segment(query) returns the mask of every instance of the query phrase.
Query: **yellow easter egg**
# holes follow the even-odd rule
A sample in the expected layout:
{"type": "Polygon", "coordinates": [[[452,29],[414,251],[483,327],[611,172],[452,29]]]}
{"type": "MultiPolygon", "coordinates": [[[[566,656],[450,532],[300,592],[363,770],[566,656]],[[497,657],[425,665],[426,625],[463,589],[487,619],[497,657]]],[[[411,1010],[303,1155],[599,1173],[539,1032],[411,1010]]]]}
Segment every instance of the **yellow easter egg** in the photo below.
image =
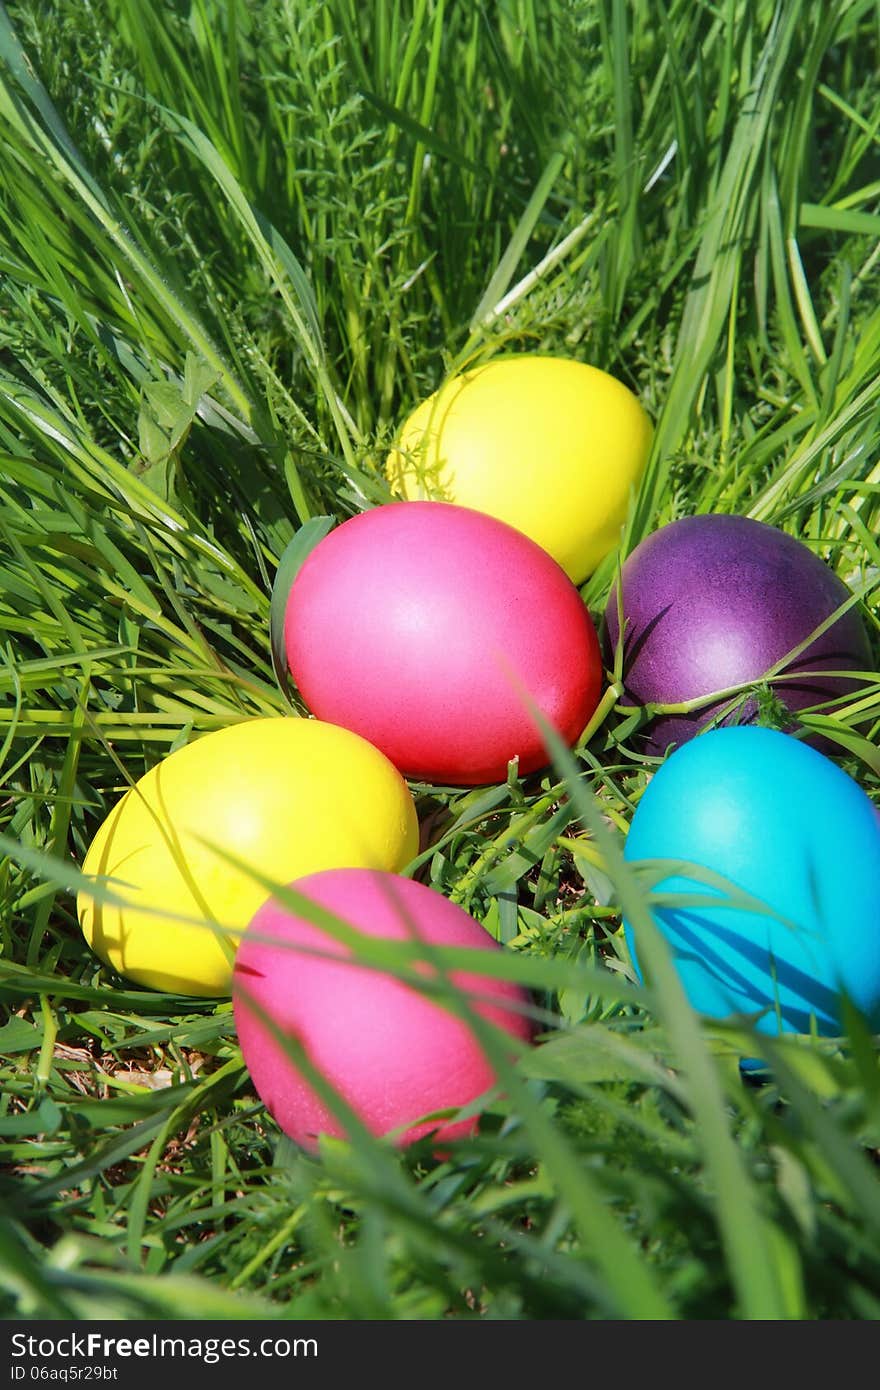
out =
{"type": "Polygon", "coordinates": [[[230,994],[232,961],[240,934],[269,895],[265,887],[223,857],[224,850],[266,877],[283,884],[321,869],[351,867],[399,871],[418,849],[418,824],[413,800],[402,776],[385,756],[359,735],[326,722],[290,717],[250,719],[204,735],[164,758],[123,795],[94,836],[83,866],[84,874],[113,878],[106,886],[124,899],[123,905],[100,903],[84,890],[77,896],[78,917],[87,942],[100,958],[130,979],[158,990],[205,996],[230,994]]]}
{"type": "Polygon", "coordinates": [[[636,491],[645,467],[652,436],[652,423],[635,395],[612,375],[572,359],[524,355],[496,359],[452,378],[410,414],[386,463],[386,473],[394,489],[408,500],[444,500],[490,514],[524,532],[552,555],[576,584],[582,582],[618,542],[632,492],[636,491]]]}

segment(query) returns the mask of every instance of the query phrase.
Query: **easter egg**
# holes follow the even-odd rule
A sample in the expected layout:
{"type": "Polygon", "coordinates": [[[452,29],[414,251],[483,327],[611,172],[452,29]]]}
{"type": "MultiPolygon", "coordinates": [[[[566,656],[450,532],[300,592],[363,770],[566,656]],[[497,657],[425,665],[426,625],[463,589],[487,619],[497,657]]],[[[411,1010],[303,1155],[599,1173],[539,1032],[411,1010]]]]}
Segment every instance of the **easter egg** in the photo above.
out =
{"type": "Polygon", "coordinates": [[[544,767],[550,759],[528,705],[529,698],[570,745],[578,739],[598,701],[602,677],[601,655],[593,623],[574,585],[545,551],[510,526],[472,510],[442,503],[402,502],[378,507],[345,521],[315,546],[293,581],[285,609],[285,643],[290,672],[309,708],[320,718],[348,727],[369,740],[409,776],[443,784],[472,785],[505,779],[509,760],[518,755],[521,774],[544,767]]]}
{"type": "MultiPolygon", "coordinates": [[[[805,544],[774,527],[748,518],[730,515],[700,515],[677,520],[646,537],[625,561],[621,574],[622,610],[625,624],[623,677],[627,702],[671,704],[693,700],[742,683],[757,681],[811,635],[851,595],[845,584],[805,544]]],[[[772,682],[773,694],[793,713],[827,701],[843,701],[860,687],[857,679],[830,673],[870,669],[872,653],[857,609],[851,607],[788,664],[785,679],[772,682]]],[[[661,755],[669,745],[685,743],[729,702],[730,696],[688,713],[659,714],[647,729],[646,750],[661,755]]],[[[609,663],[619,635],[617,585],[612,588],[605,615],[609,663]]],[[[757,700],[751,697],[729,715],[735,722],[750,723],[757,710],[757,700]]],[[[825,741],[815,738],[816,746],[825,749],[825,741]]]]}
{"type": "MultiPolygon", "coordinates": [[[[257,912],[239,948],[233,979],[234,1014],[243,1058],[258,1094],[285,1133],[306,1149],[314,1149],[319,1134],[342,1136],[346,1131],[279,1040],[288,1036],[302,1049],[308,1065],[323,1077],[376,1136],[400,1129],[393,1142],[404,1145],[435,1129],[437,1141],[450,1141],[474,1131],[478,1117],[417,1122],[434,1112],[468,1105],[496,1085],[495,1073],[467,1020],[384,970],[355,963],[350,948],[308,919],[270,901],[257,912]]],[[[338,869],[306,876],[290,887],[367,938],[424,943],[428,948],[445,947],[484,951],[501,950],[478,923],[461,908],[419,882],[391,874],[359,869],[338,869]]],[[[511,983],[482,974],[476,967],[450,969],[448,978],[478,1016],[524,1043],[531,1039],[527,993],[511,983]]],[[[434,968],[420,960],[414,968],[429,979],[434,968]]]]}
{"type": "Polygon", "coordinates": [[[286,883],[304,873],[342,865],[397,869],[404,867],[418,848],[418,825],[412,797],[399,773],[382,754],[352,732],[313,720],[279,717],[247,720],[204,735],[161,760],[124,794],[98,829],[85,858],[83,873],[111,877],[110,889],[124,899],[123,904],[100,903],[84,890],[78,895],[78,917],[87,942],[100,958],[130,979],[153,988],[190,995],[221,995],[230,993],[231,959],[239,936],[269,892],[262,884],[221,857],[224,850],[274,882],[286,883]],[[177,917],[199,919],[191,924],[177,917]]]}
{"type": "MultiPolygon", "coordinates": [[[[625,858],[634,863],[657,859],[682,861],[655,885],[656,893],[698,896],[700,903],[654,907],[652,918],[670,945],[689,1001],[696,1010],[714,1018],[765,1011],[757,1026],[762,1033],[811,1032],[813,1019],[820,1034],[838,1034],[841,1029],[841,995],[845,992],[875,1028],[880,1024],[880,825],[869,797],[832,760],[791,736],[772,729],[747,726],[710,730],[673,752],[650,780],[635,810],[625,846],[625,858]],[[731,887],[701,881],[699,869],[721,876],[731,887]]],[[[627,922],[625,932],[637,967],[639,962],[638,937],[627,922]]]]}
{"type": "Polygon", "coordinates": [[[637,489],[646,463],[652,435],[651,421],[634,394],[611,374],[574,360],[525,354],[496,359],[454,377],[418,406],[406,421],[385,467],[392,486],[408,500],[439,498],[485,512],[517,528],[549,552],[576,583],[580,583],[618,543],[632,493],[637,489]]]}

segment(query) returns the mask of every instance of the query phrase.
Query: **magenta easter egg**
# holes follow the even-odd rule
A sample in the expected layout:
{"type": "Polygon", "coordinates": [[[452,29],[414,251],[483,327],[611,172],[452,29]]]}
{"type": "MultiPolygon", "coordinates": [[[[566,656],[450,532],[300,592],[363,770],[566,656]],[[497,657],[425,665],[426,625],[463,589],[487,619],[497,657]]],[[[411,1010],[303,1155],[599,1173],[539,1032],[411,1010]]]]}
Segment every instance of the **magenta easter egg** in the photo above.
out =
{"type": "Polygon", "coordinates": [[[595,627],[575,587],[557,563],[538,545],[507,524],[473,510],[439,502],[401,502],[378,507],[347,520],[317,544],[293,580],[285,613],[285,643],[290,672],[308,706],[317,717],[359,733],[383,752],[405,775],[437,783],[473,785],[505,779],[509,760],[518,755],[522,774],[544,767],[550,760],[528,705],[530,699],[570,746],[579,738],[599,700],[603,667],[595,627]]]}
{"type": "MultiPolygon", "coordinates": [[[[234,1014],[243,1057],[257,1092],[284,1132],[306,1149],[314,1151],[319,1134],[342,1136],[343,1128],[279,1042],[277,1034],[295,1039],[309,1062],[345,1100],[373,1135],[381,1136],[398,1129],[393,1139],[401,1147],[434,1130],[436,1142],[444,1143],[474,1131],[478,1118],[414,1123],[432,1112],[468,1105],[495,1085],[495,1073],[467,1022],[392,975],[353,962],[348,947],[301,915],[293,915],[271,899],[255,914],[236,955],[233,982],[234,1014]]],[[[383,871],[343,870],[324,871],[298,880],[291,887],[367,937],[419,941],[437,946],[501,951],[482,927],[462,909],[425,885],[383,871]]],[[[527,994],[512,983],[456,968],[449,977],[479,1015],[523,1044],[531,1039],[527,994]]],[[[416,969],[427,974],[432,967],[420,962],[416,969]]]]}
{"type": "MultiPolygon", "coordinates": [[[[648,536],[629,556],[621,571],[622,611],[625,625],[623,677],[627,702],[639,705],[687,702],[736,685],[757,682],[801,644],[851,596],[841,578],[802,542],[770,525],[734,515],[699,515],[675,521],[648,536]]],[[[867,635],[855,607],[849,608],[785,667],[786,678],[772,683],[774,695],[793,713],[825,702],[842,702],[860,687],[858,678],[834,673],[870,670],[872,661],[867,635]]],[[[669,744],[684,744],[728,703],[723,700],[688,713],[661,714],[648,726],[648,750],[661,755],[669,744]]],[[[617,586],[613,587],[606,610],[609,657],[619,637],[617,586]]],[[[749,723],[756,715],[757,701],[751,698],[731,716],[738,723],[749,723]]],[[[827,741],[813,735],[809,740],[822,749],[827,741]]]]}

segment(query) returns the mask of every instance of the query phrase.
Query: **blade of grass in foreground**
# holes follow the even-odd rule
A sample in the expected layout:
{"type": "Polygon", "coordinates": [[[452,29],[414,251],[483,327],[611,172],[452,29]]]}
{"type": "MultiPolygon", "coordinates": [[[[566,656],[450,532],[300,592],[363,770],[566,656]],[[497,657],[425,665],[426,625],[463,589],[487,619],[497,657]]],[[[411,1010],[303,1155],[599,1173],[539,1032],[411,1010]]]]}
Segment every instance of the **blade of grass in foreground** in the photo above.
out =
{"type": "Polygon", "coordinates": [[[741,1317],[752,1319],[798,1318],[803,1308],[792,1305],[777,1265],[777,1252],[771,1228],[761,1211],[759,1195],[746,1170],[729,1127],[724,1093],[698,1020],[688,1002],[667,947],[649,912],[631,867],[627,865],[581,777],[577,763],[555,730],[531,707],[534,718],[580,816],[603,856],[607,873],[614,883],[621,910],[638,936],[640,954],[656,997],[656,1012],[666,1030],[686,1079],[688,1099],[716,1197],[716,1216],[741,1317]]]}
{"type": "Polygon", "coordinates": [[[74,1310],[62,1293],[55,1288],[31,1250],[27,1247],[9,1217],[0,1208],[0,1285],[20,1300],[25,1316],[47,1317],[65,1319],[75,1317],[74,1310]]]}

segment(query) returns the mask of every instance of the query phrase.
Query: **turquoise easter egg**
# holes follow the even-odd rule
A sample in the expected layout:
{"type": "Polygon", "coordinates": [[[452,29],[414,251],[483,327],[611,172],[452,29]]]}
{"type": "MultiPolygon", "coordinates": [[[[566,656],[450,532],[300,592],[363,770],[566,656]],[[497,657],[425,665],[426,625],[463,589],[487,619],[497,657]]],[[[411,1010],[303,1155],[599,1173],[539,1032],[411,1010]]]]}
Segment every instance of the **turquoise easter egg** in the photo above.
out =
{"type": "MultiPolygon", "coordinates": [[[[653,906],[653,920],[671,947],[688,999],[697,1011],[716,1018],[761,1012],[758,1031],[839,1034],[844,993],[863,1012],[872,1028],[880,1027],[880,821],[867,794],[829,758],[788,735],[766,728],[744,726],[710,730],[673,752],[650,781],[634,813],[624,855],[634,865],[653,860],[685,861],[668,865],[653,887],[657,893],[681,895],[677,904],[653,906]],[[726,885],[707,883],[703,870],[725,879],[726,885]]],[[[627,940],[640,975],[638,934],[625,922],[627,940]]]]}

